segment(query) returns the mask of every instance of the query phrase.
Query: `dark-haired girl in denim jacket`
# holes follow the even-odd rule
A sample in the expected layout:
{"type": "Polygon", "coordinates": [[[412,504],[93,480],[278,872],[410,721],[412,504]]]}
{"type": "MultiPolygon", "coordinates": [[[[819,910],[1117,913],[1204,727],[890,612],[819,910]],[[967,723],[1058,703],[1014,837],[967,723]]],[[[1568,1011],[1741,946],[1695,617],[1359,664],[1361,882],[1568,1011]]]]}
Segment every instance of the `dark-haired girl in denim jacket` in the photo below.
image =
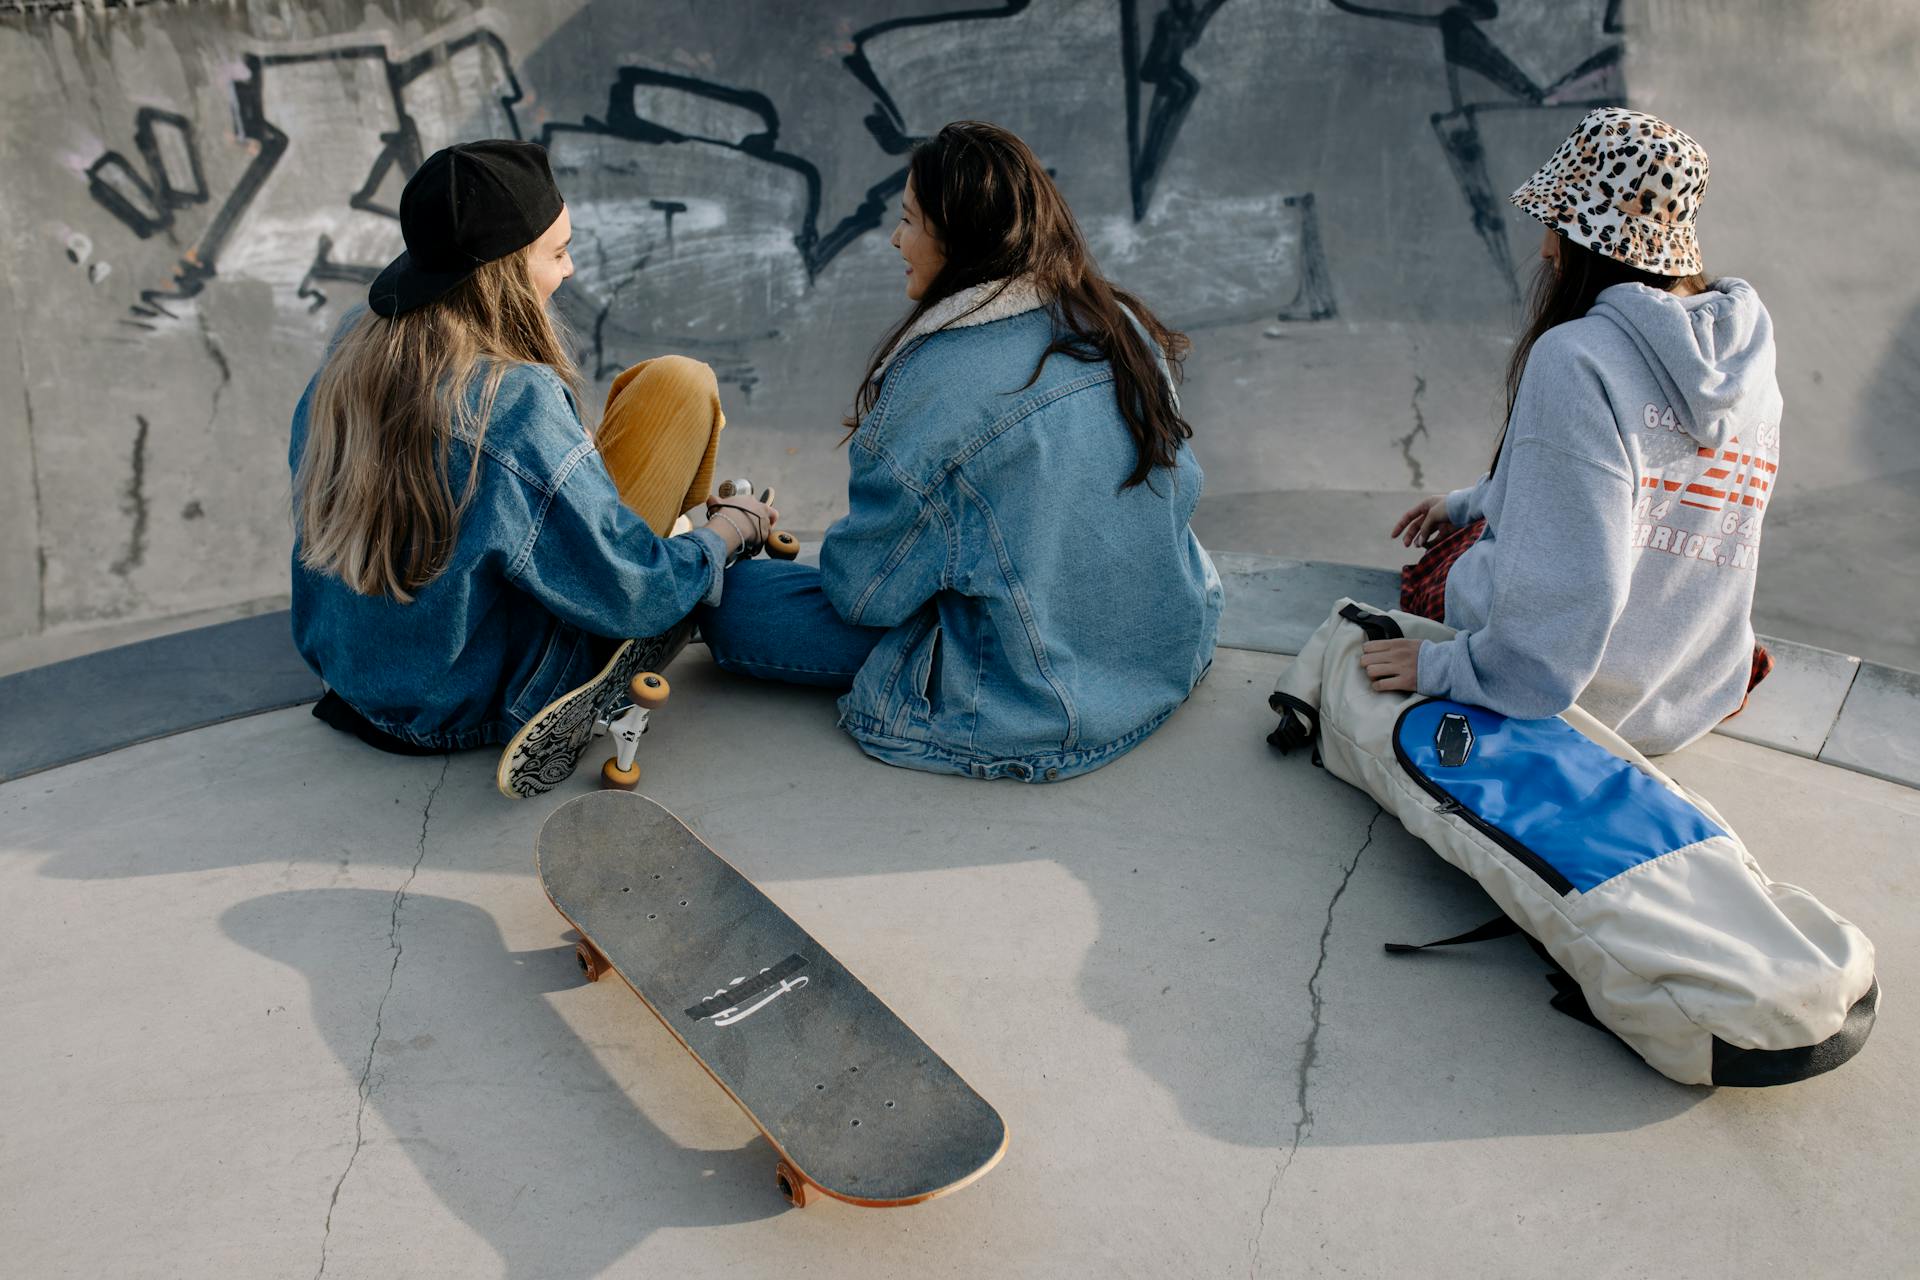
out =
{"type": "Polygon", "coordinates": [[[849,418],[850,512],[827,533],[818,567],[748,560],[729,569],[720,607],[699,610],[700,628],[722,668],[766,678],[843,688],[840,723],[870,755],[911,768],[1044,783],[1093,770],[1138,745],[1181,704],[1211,664],[1222,601],[1220,579],[1188,525],[1203,484],[1170,376],[1188,345],[1135,300],[1099,277],[1065,201],[1025,143],[990,124],[953,123],[915,151],[894,244],[905,261],[911,310],[877,350],[849,418]]]}

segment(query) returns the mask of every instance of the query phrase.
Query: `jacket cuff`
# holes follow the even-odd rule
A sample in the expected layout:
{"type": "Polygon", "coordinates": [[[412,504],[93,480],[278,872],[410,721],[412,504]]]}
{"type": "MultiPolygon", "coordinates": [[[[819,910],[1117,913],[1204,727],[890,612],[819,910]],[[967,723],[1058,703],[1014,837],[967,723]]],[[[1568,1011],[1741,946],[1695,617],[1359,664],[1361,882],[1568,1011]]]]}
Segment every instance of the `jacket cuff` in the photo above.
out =
{"type": "Polygon", "coordinates": [[[681,536],[697,541],[706,551],[710,566],[711,578],[709,589],[699,602],[709,607],[719,607],[722,597],[727,557],[727,546],[721,536],[703,526],[681,536]]]}
{"type": "Polygon", "coordinates": [[[1478,487],[1477,485],[1451,491],[1446,497],[1445,506],[1447,517],[1456,529],[1463,528],[1474,518],[1469,509],[1471,500],[1478,487]]]}

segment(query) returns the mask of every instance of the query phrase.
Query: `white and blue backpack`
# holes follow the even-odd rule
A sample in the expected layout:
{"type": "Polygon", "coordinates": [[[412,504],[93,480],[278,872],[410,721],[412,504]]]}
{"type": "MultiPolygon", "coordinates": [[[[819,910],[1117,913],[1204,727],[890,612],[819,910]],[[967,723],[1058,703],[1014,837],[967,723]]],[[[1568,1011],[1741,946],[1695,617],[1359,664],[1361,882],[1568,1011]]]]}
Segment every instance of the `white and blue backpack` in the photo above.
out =
{"type": "Polygon", "coordinates": [[[1363,641],[1384,638],[1448,639],[1452,630],[1431,620],[1343,600],[1281,676],[1269,703],[1282,717],[1269,742],[1283,750],[1313,744],[1316,762],[1366,792],[1493,898],[1505,918],[1433,946],[1472,941],[1519,929],[1555,968],[1555,1007],[1613,1033],[1661,1073],[1686,1084],[1769,1086],[1816,1076],[1852,1058],[1871,1031],[1879,1001],[1872,945],[1860,931],[1799,887],[1769,880],[1722,817],[1580,708],[1540,721],[1511,719],[1478,707],[1412,694],[1374,692],[1357,660],[1363,641]]]}

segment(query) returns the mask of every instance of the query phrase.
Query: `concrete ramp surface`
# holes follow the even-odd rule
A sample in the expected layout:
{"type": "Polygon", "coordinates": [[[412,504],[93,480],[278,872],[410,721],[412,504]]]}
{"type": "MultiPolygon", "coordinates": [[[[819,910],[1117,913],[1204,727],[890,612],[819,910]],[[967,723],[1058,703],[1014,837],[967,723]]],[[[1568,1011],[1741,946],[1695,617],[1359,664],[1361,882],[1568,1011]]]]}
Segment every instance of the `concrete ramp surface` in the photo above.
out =
{"type": "Polygon", "coordinates": [[[1046,788],[919,775],[870,762],[834,729],[830,697],[726,677],[696,648],[673,668],[675,695],[642,745],[643,782],[866,980],[997,1107],[1012,1134],[1006,1158],[979,1184],[916,1209],[785,1208],[754,1128],[627,991],[586,983],[531,869],[535,833],[554,805],[588,788],[591,769],[543,800],[511,803],[492,790],[490,753],[395,760],[323,727],[298,708],[225,723],[0,785],[0,1081],[9,1117],[0,1169],[0,1234],[13,1275],[609,1275],[1580,1275],[1903,1274],[1917,1248],[1911,1144],[1916,1036],[1902,997],[1918,983],[1910,856],[1920,825],[1914,790],[1716,735],[1663,763],[1725,812],[1771,875],[1808,886],[1877,943],[1885,1014],[1862,1055],[1833,1074],[1783,1089],[1710,1091],[1673,1085],[1605,1036],[1551,1011],[1540,962],[1516,939],[1438,956],[1391,958],[1380,944],[1449,935],[1486,918],[1487,899],[1352,788],[1263,744],[1278,655],[1226,649],[1190,703],[1141,749],[1087,778],[1046,788]]]}

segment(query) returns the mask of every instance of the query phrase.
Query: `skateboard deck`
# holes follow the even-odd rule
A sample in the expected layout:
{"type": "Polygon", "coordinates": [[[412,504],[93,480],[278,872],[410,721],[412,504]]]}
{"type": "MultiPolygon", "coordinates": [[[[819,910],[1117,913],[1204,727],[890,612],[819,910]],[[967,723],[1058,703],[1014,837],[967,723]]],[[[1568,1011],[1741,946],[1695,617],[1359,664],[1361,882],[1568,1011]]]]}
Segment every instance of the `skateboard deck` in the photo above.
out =
{"type": "Polygon", "coordinates": [[[590,681],[564,694],[530,717],[504,748],[496,769],[496,787],[509,798],[529,798],[549,791],[570,777],[593,739],[596,727],[626,700],[629,681],[638,673],[661,671],[684,647],[691,633],[691,623],[683,623],[663,635],[622,642],[590,681]]]}
{"type": "Polygon", "coordinates": [[[576,953],[590,978],[616,973],[747,1114],[774,1148],[778,1189],[802,1206],[810,1189],[871,1208],[914,1204],[963,1187],[989,1171],[1006,1148],[1006,1129],[998,1113],[861,982],[773,902],[667,810],[643,795],[609,790],[568,800],[547,819],[538,838],[537,869],[555,909],[583,936],[576,953]]]}

